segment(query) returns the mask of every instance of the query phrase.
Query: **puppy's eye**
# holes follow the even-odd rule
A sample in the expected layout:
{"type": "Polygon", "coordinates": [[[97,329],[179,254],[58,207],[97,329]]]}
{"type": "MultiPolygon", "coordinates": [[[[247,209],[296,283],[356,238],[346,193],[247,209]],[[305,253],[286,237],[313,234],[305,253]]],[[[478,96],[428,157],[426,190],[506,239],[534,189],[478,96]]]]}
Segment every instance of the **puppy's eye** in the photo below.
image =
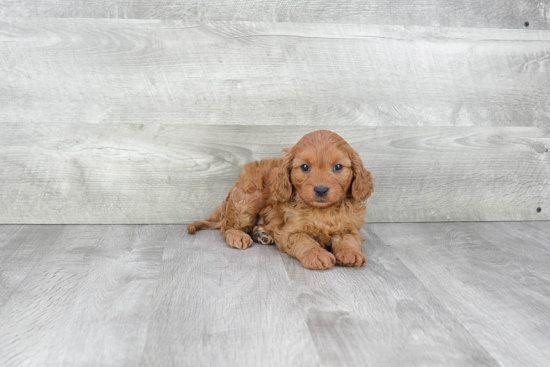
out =
{"type": "Polygon", "coordinates": [[[341,164],[336,164],[333,169],[335,172],[339,172],[342,171],[343,167],[341,164]]]}
{"type": "Polygon", "coordinates": [[[304,165],[300,165],[302,166],[300,167],[303,172],[307,172],[310,171],[310,167],[306,164],[302,164],[304,165]]]}

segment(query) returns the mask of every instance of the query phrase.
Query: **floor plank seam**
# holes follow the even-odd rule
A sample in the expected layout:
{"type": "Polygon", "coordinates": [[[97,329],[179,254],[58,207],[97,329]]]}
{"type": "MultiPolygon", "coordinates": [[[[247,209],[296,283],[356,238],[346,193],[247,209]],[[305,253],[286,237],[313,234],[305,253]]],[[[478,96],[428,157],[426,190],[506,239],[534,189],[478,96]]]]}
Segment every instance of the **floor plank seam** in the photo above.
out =
{"type": "MultiPolygon", "coordinates": [[[[368,223],[363,227],[363,231],[369,236],[364,237],[367,239],[374,236],[381,245],[390,249],[395,257],[421,285],[425,293],[431,298],[432,302],[446,312],[449,317],[466,332],[477,345],[477,347],[484,351],[487,355],[491,357],[494,362],[500,366],[504,366],[472,333],[470,329],[459,320],[456,314],[451,311],[442,301],[425,283],[411,267],[399,255],[394,246],[391,245],[381,240],[379,236],[375,233],[375,230],[367,230],[368,223]]],[[[386,224],[391,225],[391,223],[383,223],[386,224]]]]}
{"type": "MultiPolygon", "coordinates": [[[[37,267],[40,262],[41,261],[36,261],[25,276],[16,286],[13,290],[11,290],[8,296],[3,302],[0,306],[0,313],[5,305],[8,303],[11,298],[20,288],[37,267]]],[[[64,230],[64,225],[55,225],[61,227],[61,231],[47,246],[49,247],[47,251],[44,253],[42,257],[45,257],[51,250],[51,246],[53,246],[55,241],[56,240],[57,240],[60,235],[64,230]]],[[[26,225],[21,225],[24,226],[28,226],[26,225]]],[[[7,259],[2,259],[5,260],[7,259]]]]}
{"type": "MultiPolygon", "coordinates": [[[[292,295],[293,295],[294,301],[302,317],[302,321],[306,328],[310,339],[312,344],[315,348],[315,355],[318,361],[317,366],[322,366],[321,360],[321,356],[318,349],[318,346],[313,336],[312,331],[307,321],[308,317],[307,313],[302,310],[299,299],[299,294],[295,285],[288,272],[285,262],[284,256],[290,256],[287,254],[282,252],[277,249],[281,265],[284,270],[285,275],[292,295]]],[[[277,246],[275,245],[268,245],[271,246],[277,246]]],[[[296,259],[292,259],[296,261],[296,259]]]]}

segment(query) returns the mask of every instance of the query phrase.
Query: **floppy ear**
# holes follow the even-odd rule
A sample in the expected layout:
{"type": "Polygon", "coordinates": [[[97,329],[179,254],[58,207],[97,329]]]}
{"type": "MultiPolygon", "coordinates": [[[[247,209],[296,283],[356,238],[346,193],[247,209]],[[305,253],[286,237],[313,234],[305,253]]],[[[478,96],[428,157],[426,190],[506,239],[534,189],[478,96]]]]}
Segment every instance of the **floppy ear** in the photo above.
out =
{"type": "Polygon", "coordinates": [[[290,178],[291,163],[293,159],[292,148],[286,148],[282,150],[287,154],[283,160],[281,166],[276,168],[271,171],[269,178],[269,182],[272,193],[272,196],[276,201],[284,203],[289,201],[292,194],[292,184],[290,178]]]}
{"type": "Polygon", "coordinates": [[[364,168],[362,161],[360,157],[356,152],[352,150],[351,156],[352,168],[354,176],[351,186],[351,191],[353,199],[360,202],[365,201],[369,198],[374,190],[374,180],[370,172],[364,168]]]}

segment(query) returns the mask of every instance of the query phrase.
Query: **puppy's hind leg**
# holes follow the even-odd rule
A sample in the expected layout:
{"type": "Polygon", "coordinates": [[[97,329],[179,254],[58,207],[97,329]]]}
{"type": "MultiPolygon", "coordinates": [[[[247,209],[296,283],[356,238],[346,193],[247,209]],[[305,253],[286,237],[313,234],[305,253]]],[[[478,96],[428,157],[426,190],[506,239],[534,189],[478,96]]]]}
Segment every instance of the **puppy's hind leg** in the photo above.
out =
{"type": "Polygon", "coordinates": [[[250,235],[253,227],[257,223],[258,214],[261,208],[261,192],[257,191],[249,194],[237,186],[234,186],[230,191],[228,197],[224,203],[225,209],[225,215],[221,227],[221,231],[224,238],[229,246],[240,249],[245,249],[253,245],[253,241],[250,235]]]}
{"type": "Polygon", "coordinates": [[[267,245],[273,244],[274,242],[272,238],[267,232],[261,224],[255,226],[252,232],[252,238],[253,238],[255,242],[262,244],[267,245]]]}

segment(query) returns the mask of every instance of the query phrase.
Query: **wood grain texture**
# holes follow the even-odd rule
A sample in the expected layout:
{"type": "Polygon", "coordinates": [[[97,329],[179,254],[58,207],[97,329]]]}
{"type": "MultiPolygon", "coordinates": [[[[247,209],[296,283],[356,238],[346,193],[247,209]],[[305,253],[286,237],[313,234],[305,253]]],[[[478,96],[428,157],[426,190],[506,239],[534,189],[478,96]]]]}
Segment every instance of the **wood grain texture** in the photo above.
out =
{"type": "MultiPolygon", "coordinates": [[[[361,234],[366,240],[362,248],[368,259],[366,266],[355,269],[336,267],[327,271],[313,272],[302,267],[298,261],[283,254],[283,260],[301,309],[307,319],[308,326],[324,366],[443,366],[498,366],[497,362],[470,334],[401,261],[394,251],[384,243],[384,239],[378,238],[368,229],[361,234]]],[[[401,226],[393,225],[392,230],[399,230],[401,226]]]]}
{"type": "Polygon", "coordinates": [[[550,58],[550,31],[499,29],[485,29],[306,23],[210,22],[139,20],[5,18],[0,23],[0,88],[0,122],[67,123],[132,123],[260,125],[298,125],[329,126],[340,125],[383,126],[536,126],[548,129],[550,125],[550,58]]]}
{"type": "Polygon", "coordinates": [[[1,235],[14,233],[10,241],[21,245],[20,253],[31,248],[41,255],[38,262],[32,254],[27,259],[27,263],[17,255],[1,259],[2,279],[6,279],[10,296],[0,307],[0,366],[72,366],[77,365],[100,366],[136,366],[142,355],[154,292],[160,268],[165,241],[174,241],[168,237],[173,233],[169,227],[93,226],[76,227],[49,226],[18,227],[0,226],[1,235]],[[23,270],[28,272],[22,282],[18,273],[23,270]],[[28,238],[18,234],[29,231],[34,232],[28,238]],[[41,235],[42,241],[36,241],[36,235],[41,235]]]}
{"type": "Polygon", "coordinates": [[[275,246],[264,246],[257,244],[246,251],[237,250],[226,245],[219,231],[204,231],[198,236],[188,235],[185,226],[179,226],[179,241],[170,241],[166,245],[160,282],[154,296],[155,304],[147,333],[147,342],[140,366],[318,366],[320,362],[306,323],[298,307],[278,250],[275,246]]]}
{"type": "Polygon", "coordinates": [[[0,226],[0,309],[27,278],[33,269],[46,256],[53,250],[53,245],[59,238],[63,231],[64,227],[60,226],[0,226]]]}
{"type": "Polygon", "coordinates": [[[292,1],[244,0],[215,1],[193,0],[165,0],[161,1],[141,0],[96,0],[92,2],[84,0],[61,1],[57,0],[1,0],[0,16],[50,17],[102,18],[182,19],[208,21],[217,20],[246,21],[336,23],[385,24],[497,28],[523,28],[525,22],[529,20],[529,27],[536,29],[550,29],[550,6],[547,1],[527,0],[489,0],[482,2],[471,0],[427,0],[397,3],[387,0],[332,1],[322,0],[296,0],[292,1]]]}
{"type": "MultiPolygon", "coordinates": [[[[369,226],[372,232],[395,250],[396,254],[411,271],[480,343],[502,366],[528,365],[545,367],[550,356],[549,342],[550,318],[550,279],[546,273],[532,271],[538,264],[531,259],[535,254],[548,259],[548,249],[539,243],[517,231],[518,226],[513,223],[510,231],[505,223],[492,226],[480,223],[472,223],[468,225],[438,223],[419,226],[412,224],[401,224],[397,232],[394,227],[381,224],[369,226]],[[512,246],[510,235],[516,235],[516,242],[512,246]],[[483,234],[483,238],[475,233],[478,228],[483,234]],[[517,250],[526,245],[531,249],[517,250]],[[487,240],[489,231],[493,240],[487,240]]],[[[548,226],[548,222],[535,227],[548,226]]],[[[537,231],[533,231],[534,236],[540,236],[537,231]]]]}
{"type": "Polygon", "coordinates": [[[408,223],[366,224],[362,235],[367,239],[362,249],[369,259],[367,266],[358,269],[337,267],[327,271],[306,271],[297,261],[278,251],[276,247],[256,244],[248,250],[229,249],[218,231],[202,231],[194,235],[187,234],[185,226],[68,226],[0,225],[0,365],[5,366],[285,366],[488,366],[545,366],[548,360],[550,293],[550,276],[539,266],[548,259],[549,222],[522,222],[514,223],[408,223]]]}
{"type": "Polygon", "coordinates": [[[501,222],[492,224],[488,223],[478,223],[470,227],[469,230],[482,240],[493,244],[499,249],[509,254],[514,258],[517,258],[516,263],[525,271],[529,272],[538,277],[544,279],[550,279],[550,236],[550,222],[501,222]]]}
{"type": "MultiPolygon", "coordinates": [[[[0,194],[0,223],[184,223],[207,217],[225,198],[241,167],[247,162],[281,155],[281,148],[294,145],[304,134],[317,129],[308,127],[208,126],[109,124],[79,124],[45,126],[19,123],[3,125],[0,140],[0,180],[2,187],[0,194]]],[[[550,155],[546,152],[550,139],[537,128],[462,128],[458,127],[420,128],[391,127],[385,128],[353,127],[335,127],[331,129],[344,137],[360,154],[367,169],[372,172],[377,188],[368,202],[369,222],[442,221],[548,220],[550,216],[550,155]]]]}

